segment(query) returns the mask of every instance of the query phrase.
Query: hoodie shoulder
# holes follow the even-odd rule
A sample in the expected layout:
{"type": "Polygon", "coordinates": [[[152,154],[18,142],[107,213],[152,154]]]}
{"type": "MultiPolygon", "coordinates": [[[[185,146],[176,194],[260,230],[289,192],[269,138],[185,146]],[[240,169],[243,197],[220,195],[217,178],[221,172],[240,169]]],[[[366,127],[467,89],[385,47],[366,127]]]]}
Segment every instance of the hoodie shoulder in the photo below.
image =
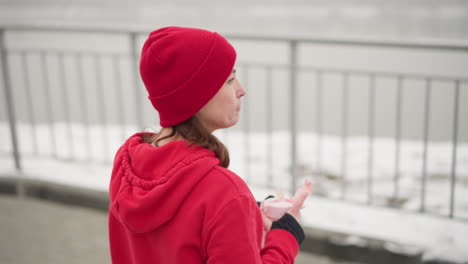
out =
{"type": "Polygon", "coordinates": [[[242,196],[248,196],[254,199],[252,194],[249,188],[244,180],[239,176],[233,172],[218,165],[213,167],[207,174],[204,181],[212,186],[212,192],[219,192],[219,196],[224,197],[223,201],[224,200],[230,201],[229,200],[238,198],[242,196]]]}

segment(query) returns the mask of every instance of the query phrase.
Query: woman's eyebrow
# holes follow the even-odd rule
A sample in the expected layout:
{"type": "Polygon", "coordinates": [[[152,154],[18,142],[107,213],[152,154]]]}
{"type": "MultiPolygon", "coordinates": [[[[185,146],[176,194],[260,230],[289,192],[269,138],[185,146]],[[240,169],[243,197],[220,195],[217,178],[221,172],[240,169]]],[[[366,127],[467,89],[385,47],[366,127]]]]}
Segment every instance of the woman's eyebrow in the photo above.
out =
{"type": "Polygon", "coordinates": [[[233,69],[232,72],[234,75],[236,73],[236,69],[233,69]]]}

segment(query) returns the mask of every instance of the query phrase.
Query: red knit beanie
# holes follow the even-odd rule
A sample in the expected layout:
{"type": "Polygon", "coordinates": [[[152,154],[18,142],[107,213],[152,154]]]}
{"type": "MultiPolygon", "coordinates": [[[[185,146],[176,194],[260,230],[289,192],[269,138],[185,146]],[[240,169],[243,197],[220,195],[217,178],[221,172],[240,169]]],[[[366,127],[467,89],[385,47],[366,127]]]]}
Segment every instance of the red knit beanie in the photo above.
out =
{"type": "Polygon", "coordinates": [[[235,63],[236,55],[235,49],[228,43],[226,39],[217,33],[200,29],[176,27],[166,27],[151,32],[143,47],[140,62],[140,74],[148,92],[150,101],[159,114],[161,127],[169,127],[180,123],[188,119],[198,112],[217,92],[222,86],[231,73],[235,63]]]}

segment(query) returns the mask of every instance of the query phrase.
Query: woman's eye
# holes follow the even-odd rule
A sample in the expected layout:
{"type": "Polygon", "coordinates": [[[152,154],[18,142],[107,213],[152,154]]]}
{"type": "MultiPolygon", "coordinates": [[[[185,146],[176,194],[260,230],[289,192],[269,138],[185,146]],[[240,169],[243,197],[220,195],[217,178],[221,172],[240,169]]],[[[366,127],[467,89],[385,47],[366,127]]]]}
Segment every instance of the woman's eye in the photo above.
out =
{"type": "Polygon", "coordinates": [[[232,78],[228,80],[228,83],[230,83],[236,78],[232,78]]]}

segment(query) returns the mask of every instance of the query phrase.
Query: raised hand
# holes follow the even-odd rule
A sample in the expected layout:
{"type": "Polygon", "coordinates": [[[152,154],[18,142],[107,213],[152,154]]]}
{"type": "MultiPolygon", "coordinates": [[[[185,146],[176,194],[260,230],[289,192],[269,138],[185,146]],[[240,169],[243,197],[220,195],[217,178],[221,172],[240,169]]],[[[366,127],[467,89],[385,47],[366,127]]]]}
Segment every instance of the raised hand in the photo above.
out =
{"type": "Polygon", "coordinates": [[[299,222],[301,218],[300,210],[303,206],[304,201],[309,197],[312,192],[311,182],[308,180],[306,180],[303,185],[298,188],[293,198],[292,199],[292,207],[288,210],[287,214],[288,213],[292,216],[299,222]]]}

